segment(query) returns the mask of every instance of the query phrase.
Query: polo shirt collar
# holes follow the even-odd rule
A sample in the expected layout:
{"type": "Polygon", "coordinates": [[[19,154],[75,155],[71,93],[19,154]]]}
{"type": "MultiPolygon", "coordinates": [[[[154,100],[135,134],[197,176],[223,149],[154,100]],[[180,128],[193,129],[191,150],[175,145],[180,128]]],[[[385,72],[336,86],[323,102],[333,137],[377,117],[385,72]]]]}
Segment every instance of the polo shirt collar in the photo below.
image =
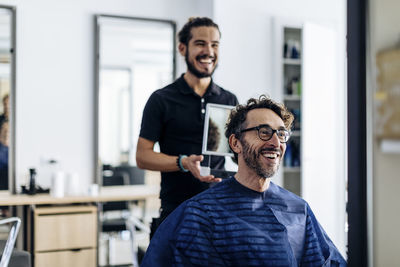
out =
{"type": "MultiPolygon", "coordinates": [[[[184,94],[195,94],[193,89],[188,85],[183,76],[185,75],[183,73],[180,78],[177,81],[179,85],[180,92],[184,94]]],[[[213,94],[216,95],[220,95],[221,93],[221,89],[214,83],[212,79],[211,80],[210,84],[206,91],[205,95],[213,94]]]]}

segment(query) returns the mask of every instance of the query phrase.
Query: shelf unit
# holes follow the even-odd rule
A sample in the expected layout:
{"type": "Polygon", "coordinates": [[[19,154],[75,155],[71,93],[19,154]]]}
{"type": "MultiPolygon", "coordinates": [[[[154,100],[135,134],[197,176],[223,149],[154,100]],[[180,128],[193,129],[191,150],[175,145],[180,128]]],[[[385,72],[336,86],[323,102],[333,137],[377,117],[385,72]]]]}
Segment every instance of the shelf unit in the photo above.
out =
{"type": "Polygon", "coordinates": [[[302,195],[302,182],[301,151],[302,127],[301,128],[302,103],[302,24],[295,22],[275,21],[276,52],[275,55],[278,68],[275,76],[277,77],[276,86],[279,96],[277,99],[284,103],[287,108],[294,114],[295,118],[294,124],[292,130],[292,135],[287,145],[285,156],[283,160],[283,167],[281,171],[281,185],[290,191],[300,196],[302,195]]]}
{"type": "Polygon", "coordinates": [[[342,252],[346,249],[345,229],[346,217],[346,148],[347,144],[346,123],[346,104],[345,71],[343,67],[345,63],[345,34],[344,29],[336,27],[325,21],[313,22],[293,17],[274,17],[273,22],[273,31],[271,60],[273,73],[273,98],[282,103],[292,110],[296,118],[294,131],[289,144],[295,143],[298,147],[296,152],[286,150],[286,157],[274,182],[306,200],[324,228],[330,235],[342,252]],[[296,46],[295,59],[290,55],[288,46],[296,46]],[[298,83],[291,83],[295,76],[298,83]]]}

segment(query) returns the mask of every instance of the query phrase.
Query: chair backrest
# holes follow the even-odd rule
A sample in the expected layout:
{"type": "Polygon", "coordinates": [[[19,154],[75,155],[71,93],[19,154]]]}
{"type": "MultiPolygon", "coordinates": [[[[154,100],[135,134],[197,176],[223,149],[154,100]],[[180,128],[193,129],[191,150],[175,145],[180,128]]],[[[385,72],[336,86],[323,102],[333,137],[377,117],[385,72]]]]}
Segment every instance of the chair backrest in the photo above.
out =
{"type": "MultiPolygon", "coordinates": [[[[110,176],[103,176],[103,186],[108,186],[125,185],[129,183],[126,183],[126,179],[127,180],[125,175],[115,175],[115,172],[114,175],[110,176]]],[[[103,211],[125,210],[126,210],[130,209],[129,208],[128,202],[124,201],[117,201],[113,202],[107,202],[103,203],[102,208],[103,211]]]]}
{"type": "MultiPolygon", "coordinates": [[[[134,166],[126,165],[113,166],[104,164],[103,167],[103,186],[110,186],[127,185],[144,184],[144,170],[138,168],[134,166]]],[[[103,204],[103,211],[120,210],[125,210],[129,209],[128,202],[109,202],[103,204]]]]}
{"type": "Polygon", "coordinates": [[[15,243],[19,230],[21,222],[20,218],[14,217],[10,217],[12,218],[8,218],[0,220],[0,224],[7,224],[12,223],[12,225],[2,254],[0,262],[0,267],[7,267],[11,257],[11,255],[13,251],[15,243]]]}
{"type": "Polygon", "coordinates": [[[115,172],[115,176],[122,175],[126,175],[130,178],[129,179],[126,184],[133,185],[140,184],[144,184],[145,180],[144,182],[145,171],[134,166],[124,165],[119,165],[121,166],[117,166],[114,168],[115,172]]]}
{"type": "MultiPolygon", "coordinates": [[[[103,168],[103,186],[110,186],[129,185],[130,183],[130,174],[124,170],[120,170],[115,167],[108,165],[104,165],[103,168]]],[[[126,210],[130,209],[129,208],[128,202],[124,201],[119,201],[115,202],[109,202],[103,203],[102,208],[103,211],[126,210]]]]}

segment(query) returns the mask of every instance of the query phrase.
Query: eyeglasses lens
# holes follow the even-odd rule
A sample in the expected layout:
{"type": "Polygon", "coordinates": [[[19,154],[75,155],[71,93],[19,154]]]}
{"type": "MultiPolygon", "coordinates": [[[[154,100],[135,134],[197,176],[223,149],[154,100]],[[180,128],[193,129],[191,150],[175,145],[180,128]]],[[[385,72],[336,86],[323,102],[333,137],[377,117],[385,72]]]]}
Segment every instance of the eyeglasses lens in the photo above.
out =
{"type": "Polygon", "coordinates": [[[261,127],[260,126],[259,131],[258,129],[260,139],[264,140],[266,141],[270,139],[273,133],[273,132],[272,128],[265,126],[261,127]]]}
{"type": "MultiPolygon", "coordinates": [[[[272,136],[275,131],[271,127],[267,126],[262,126],[264,127],[260,127],[258,131],[260,139],[265,140],[263,141],[268,141],[272,136]]],[[[287,142],[289,138],[290,135],[288,131],[281,129],[277,130],[276,131],[277,135],[280,141],[283,142],[287,142]]]]}

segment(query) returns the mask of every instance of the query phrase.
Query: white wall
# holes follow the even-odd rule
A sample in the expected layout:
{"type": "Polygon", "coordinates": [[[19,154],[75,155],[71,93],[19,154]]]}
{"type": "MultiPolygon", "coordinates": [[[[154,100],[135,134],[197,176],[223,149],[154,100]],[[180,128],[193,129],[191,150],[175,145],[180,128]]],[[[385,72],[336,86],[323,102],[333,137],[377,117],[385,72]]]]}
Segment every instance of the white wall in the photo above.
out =
{"type": "MultiPolygon", "coordinates": [[[[83,186],[93,181],[94,171],[94,126],[94,59],[93,55],[94,41],[94,14],[107,14],[168,19],[177,21],[179,29],[189,16],[197,15],[212,16],[212,2],[200,0],[148,0],[144,1],[136,0],[71,0],[55,1],[47,0],[17,1],[7,1],[1,0],[0,4],[17,6],[17,43],[16,144],[16,174],[18,182],[25,180],[29,167],[38,167],[38,181],[40,178],[41,158],[54,158],[58,160],[63,171],[79,173],[83,186]]],[[[178,73],[185,70],[182,66],[178,66],[178,73]]]]}
{"type": "Polygon", "coordinates": [[[275,1],[271,0],[214,0],[214,18],[219,25],[222,33],[219,68],[216,72],[215,80],[224,87],[234,92],[238,96],[240,103],[251,97],[257,97],[263,93],[267,93],[275,99],[280,93],[273,91],[273,79],[276,66],[272,65],[273,56],[272,21],[274,17],[295,19],[302,21],[330,23],[336,25],[341,36],[345,36],[345,1],[325,0],[304,0],[300,1],[292,0],[275,1]]]}
{"type": "MultiPolygon", "coordinates": [[[[400,202],[399,195],[400,181],[399,177],[400,169],[400,154],[385,154],[380,151],[378,140],[374,139],[369,145],[372,145],[373,169],[372,185],[373,195],[373,255],[374,259],[373,266],[399,266],[398,254],[400,250],[400,231],[397,230],[400,223],[399,202],[400,202]]],[[[369,108],[373,109],[373,103],[374,93],[377,89],[375,83],[376,79],[375,58],[377,52],[395,47],[400,48],[400,19],[398,12],[400,9],[400,2],[396,0],[370,0],[370,16],[369,21],[371,37],[369,41],[370,49],[368,54],[372,64],[372,68],[368,70],[374,75],[367,78],[370,83],[369,99],[373,100],[369,104],[369,108]]],[[[374,118],[378,115],[372,110],[374,118]]]]}

